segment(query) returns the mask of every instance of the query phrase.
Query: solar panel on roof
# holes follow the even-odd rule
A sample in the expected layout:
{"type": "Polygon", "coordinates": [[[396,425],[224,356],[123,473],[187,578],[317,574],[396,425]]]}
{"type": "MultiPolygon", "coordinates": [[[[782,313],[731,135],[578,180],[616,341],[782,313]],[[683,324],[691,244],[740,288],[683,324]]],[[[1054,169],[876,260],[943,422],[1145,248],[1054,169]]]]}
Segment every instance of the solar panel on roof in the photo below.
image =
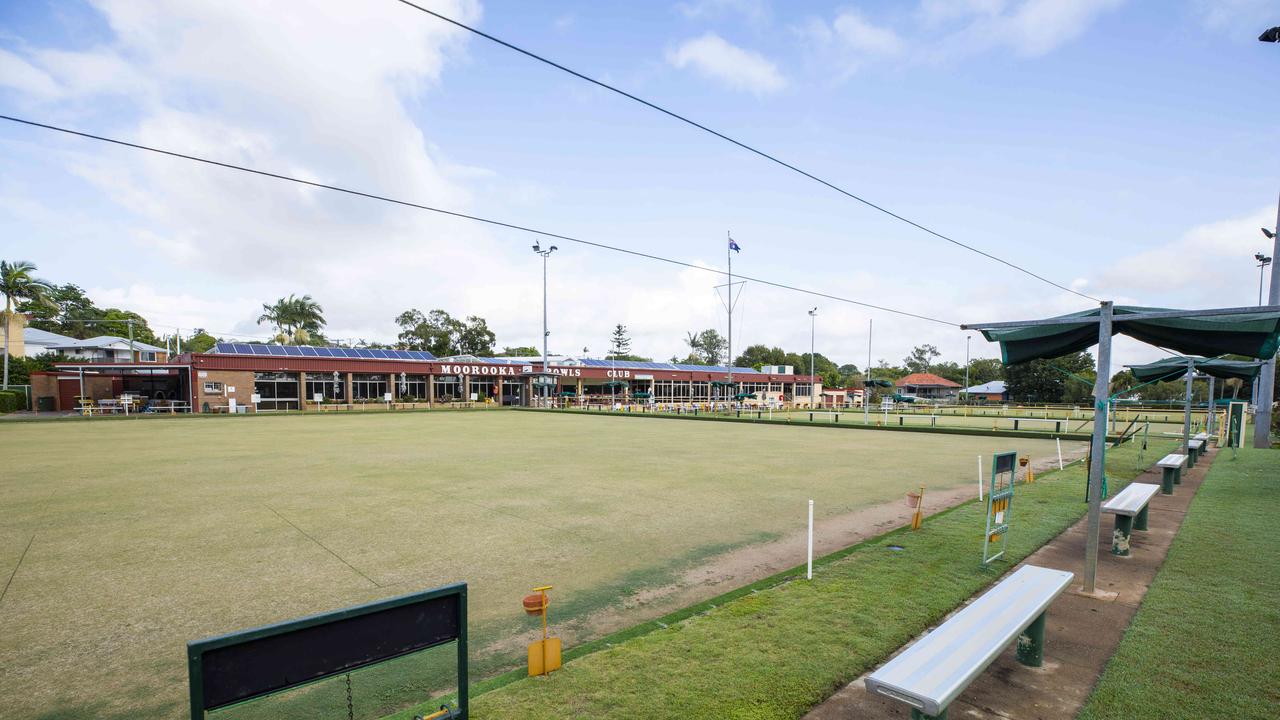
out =
{"type": "Polygon", "coordinates": [[[304,356],[313,357],[318,355],[316,348],[309,346],[304,346],[300,348],[301,352],[304,356]]]}
{"type": "Polygon", "coordinates": [[[361,358],[372,359],[373,355],[371,351],[367,349],[362,348],[358,348],[353,350],[358,354],[356,356],[361,358]]]}
{"type": "Polygon", "coordinates": [[[300,356],[303,354],[300,348],[293,346],[286,346],[282,349],[284,349],[286,355],[293,356],[300,356]]]}
{"type": "Polygon", "coordinates": [[[269,349],[265,346],[261,345],[251,345],[250,348],[252,354],[257,355],[270,355],[271,353],[269,349]]]}
{"type": "Polygon", "coordinates": [[[251,346],[247,344],[232,344],[233,352],[240,354],[253,354],[251,346]]]}

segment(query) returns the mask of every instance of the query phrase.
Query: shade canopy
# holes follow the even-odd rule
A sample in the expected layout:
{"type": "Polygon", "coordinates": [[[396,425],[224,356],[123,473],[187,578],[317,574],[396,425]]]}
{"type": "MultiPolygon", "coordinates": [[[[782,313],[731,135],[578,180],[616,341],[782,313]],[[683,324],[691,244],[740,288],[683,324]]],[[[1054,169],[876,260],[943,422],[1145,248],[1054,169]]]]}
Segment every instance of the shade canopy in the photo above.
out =
{"type": "MultiPolygon", "coordinates": [[[[1280,343],[1280,312],[1266,311],[1239,314],[1129,319],[1124,317],[1149,313],[1167,314],[1175,310],[1116,305],[1113,309],[1113,334],[1123,334],[1148,343],[1190,355],[1209,355],[1236,354],[1265,359],[1273,358],[1280,343]]],[[[1024,325],[981,330],[987,340],[1000,343],[1003,362],[1008,365],[1039,359],[1048,359],[1087,349],[1097,343],[1100,308],[1061,316],[1055,320],[1081,319],[1078,323],[1047,324],[1031,321],[1024,325]]]]}
{"type": "Polygon", "coordinates": [[[895,386],[894,382],[889,380],[868,379],[863,382],[865,387],[879,387],[890,388],[895,386]]]}
{"type": "Polygon", "coordinates": [[[1189,360],[1196,370],[1216,378],[1249,380],[1257,376],[1265,362],[1261,361],[1244,361],[1193,357],[1191,358],[1167,358],[1149,364],[1127,366],[1139,381],[1148,382],[1175,380],[1185,376],[1189,360]]]}

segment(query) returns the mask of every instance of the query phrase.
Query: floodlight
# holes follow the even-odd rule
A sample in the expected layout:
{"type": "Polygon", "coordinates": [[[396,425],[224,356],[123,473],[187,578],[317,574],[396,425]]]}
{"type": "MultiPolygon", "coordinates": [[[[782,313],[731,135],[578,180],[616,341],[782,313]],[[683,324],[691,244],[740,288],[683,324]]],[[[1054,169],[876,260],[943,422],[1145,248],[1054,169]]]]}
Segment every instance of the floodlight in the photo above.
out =
{"type": "Polygon", "coordinates": [[[1280,26],[1276,26],[1264,31],[1258,38],[1259,41],[1265,42],[1280,43],[1280,26]]]}
{"type": "Polygon", "coordinates": [[[1269,239],[1275,239],[1275,233],[1270,230],[1266,228],[1260,228],[1261,232],[1269,239]]]}
{"type": "Polygon", "coordinates": [[[539,243],[535,243],[534,245],[533,243],[532,249],[536,252],[540,252],[540,245],[539,243]]]}

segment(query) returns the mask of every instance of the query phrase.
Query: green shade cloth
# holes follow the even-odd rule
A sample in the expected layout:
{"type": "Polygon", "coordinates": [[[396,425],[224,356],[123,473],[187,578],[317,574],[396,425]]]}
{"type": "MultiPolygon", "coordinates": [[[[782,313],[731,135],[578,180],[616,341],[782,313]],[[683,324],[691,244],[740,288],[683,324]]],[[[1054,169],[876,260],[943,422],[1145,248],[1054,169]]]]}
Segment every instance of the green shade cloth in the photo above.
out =
{"type": "Polygon", "coordinates": [[[635,392],[632,397],[639,398],[647,398],[651,397],[651,393],[645,392],[635,392]]]}
{"type": "Polygon", "coordinates": [[[893,381],[885,380],[878,380],[873,379],[869,380],[864,380],[864,387],[881,387],[888,388],[896,386],[893,381]]]}
{"type": "Polygon", "coordinates": [[[722,381],[714,380],[710,382],[710,386],[717,387],[732,387],[737,384],[732,382],[726,381],[722,381]]]}
{"type": "Polygon", "coordinates": [[[561,391],[560,395],[563,396],[576,396],[576,391],[570,390],[564,390],[566,391],[561,391]]]}
{"type": "Polygon", "coordinates": [[[625,387],[629,384],[627,382],[614,380],[603,383],[602,387],[625,387]]]}
{"type": "Polygon", "coordinates": [[[1128,366],[1138,380],[1145,382],[1176,380],[1185,377],[1188,359],[1192,361],[1197,371],[1221,379],[1237,379],[1248,380],[1256,377],[1265,363],[1261,361],[1243,361],[1219,359],[1193,358],[1167,358],[1149,364],[1128,366]]]}
{"type": "Polygon", "coordinates": [[[735,395],[735,399],[741,400],[746,399],[755,399],[756,395],[753,393],[740,393],[735,395]]]}
{"type": "MultiPolygon", "coordinates": [[[[1123,334],[1153,345],[1192,355],[1216,356],[1230,353],[1265,359],[1273,358],[1280,343],[1280,312],[1262,312],[1234,315],[1162,318],[1122,321],[1124,316],[1148,312],[1172,312],[1165,309],[1128,306],[1114,306],[1113,334],[1123,334]]],[[[1020,327],[981,330],[987,340],[1000,343],[1004,365],[1012,365],[1038,359],[1048,359],[1087,349],[1098,342],[1097,322],[1101,309],[1059,316],[1064,319],[1080,318],[1083,322],[1054,325],[1028,325],[1020,327]]]]}

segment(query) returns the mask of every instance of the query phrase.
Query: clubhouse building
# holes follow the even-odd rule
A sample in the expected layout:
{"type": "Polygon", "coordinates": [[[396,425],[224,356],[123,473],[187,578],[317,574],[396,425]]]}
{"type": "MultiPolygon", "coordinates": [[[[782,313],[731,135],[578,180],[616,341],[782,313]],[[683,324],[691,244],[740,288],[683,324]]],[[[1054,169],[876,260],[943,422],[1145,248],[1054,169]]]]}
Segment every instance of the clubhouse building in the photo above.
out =
{"type": "Polygon", "coordinates": [[[805,407],[823,402],[821,383],[814,387],[811,376],[794,374],[792,367],[732,368],[725,367],[656,362],[619,361],[552,355],[544,372],[541,358],[485,358],[469,356],[438,358],[425,351],[299,346],[247,343],[218,343],[210,353],[191,353],[145,361],[62,362],[52,371],[32,374],[32,395],[43,409],[75,410],[88,403],[112,405],[122,400],[136,411],[247,412],[293,410],[354,409],[367,405],[428,406],[457,403],[587,406],[601,404],[698,404],[738,402],[805,407]]]}

